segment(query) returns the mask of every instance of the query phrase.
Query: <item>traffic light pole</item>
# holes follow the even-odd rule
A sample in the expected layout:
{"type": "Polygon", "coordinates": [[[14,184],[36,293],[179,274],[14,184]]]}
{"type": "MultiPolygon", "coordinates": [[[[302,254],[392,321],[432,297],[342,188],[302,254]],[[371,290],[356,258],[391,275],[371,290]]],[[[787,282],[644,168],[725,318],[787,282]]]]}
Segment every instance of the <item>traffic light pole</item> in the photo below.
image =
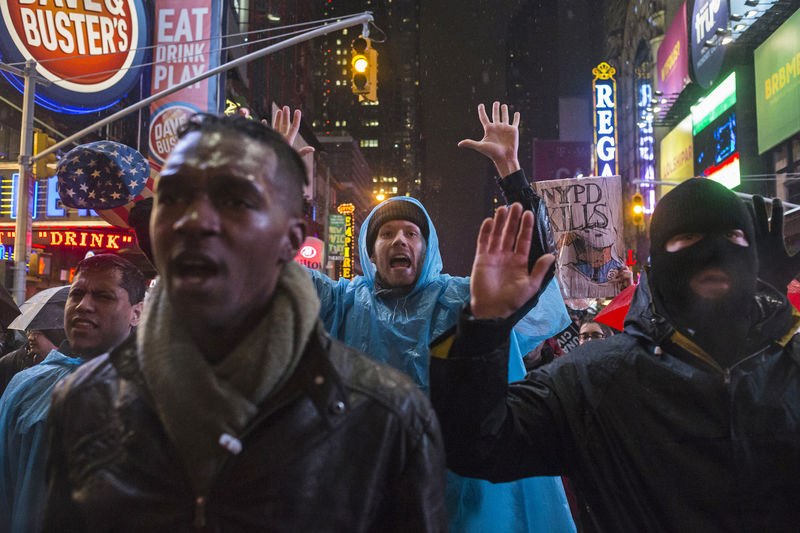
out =
{"type": "Polygon", "coordinates": [[[370,11],[344,18],[336,22],[330,23],[298,35],[235,59],[153,95],[113,114],[85,128],[37,154],[33,158],[33,162],[62,148],[88,134],[131,113],[147,106],[155,101],[212,76],[225,72],[231,69],[268,55],[272,53],[332,32],[358,25],[364,25],[374,20],[370,11]]]}
{"type": "Polygon", "coordinates": [[[145,107],[154,101],[205,79],[275,52],[329,33],[361,24],[365,26],[374,20],[371,12],[360,13],[303,33],[233,60],[151,96],[113,114],[85,128],[33,156],[34,97],[36,80],[50,84],[36,73],[34,60],[27,60],[24,70],[0,63],[0,69],[10,72],[24,79],[24,87],[17,195],[14,252],[14,276],[13,295],[17,303],[21,305],[25,300],[27,265],[30,256],[32,215],[31,194],[33,164],[44,157],[66,147],[86,135],[133,112],[145,107]]]}
{"type": "Polygon", "coordinates": [[[16,220],[13,256],[14,260],[13,285],[13,296],[19,306],[25,301],[27,266],[29,260],[31,244],[31,231],[32,217],[30,188],[33,184],[32,175],[32,162],[34,115],[34,99],[36,80],[35,61],[28,60],[23,70],[24,85],[21,132],[20,139],[19,172],[17,183],[16,220]]]}

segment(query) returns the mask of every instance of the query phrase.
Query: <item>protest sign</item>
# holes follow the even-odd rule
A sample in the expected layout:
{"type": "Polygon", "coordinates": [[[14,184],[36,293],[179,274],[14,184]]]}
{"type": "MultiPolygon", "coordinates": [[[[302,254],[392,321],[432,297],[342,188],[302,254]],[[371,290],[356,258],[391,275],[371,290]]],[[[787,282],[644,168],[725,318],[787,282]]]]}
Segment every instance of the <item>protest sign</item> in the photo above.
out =
{"type": "Polygon", "coordinates": [[[621,191],[621,182],[618,176],[541,181],[533,184],[538,194],[545,200],[553,229],[558,250],[556,275],[565,299],[596,298],[611,298],[620,292],[620,285],[616,280],[618,269],[625,264],[624,257],[621,191]]]}

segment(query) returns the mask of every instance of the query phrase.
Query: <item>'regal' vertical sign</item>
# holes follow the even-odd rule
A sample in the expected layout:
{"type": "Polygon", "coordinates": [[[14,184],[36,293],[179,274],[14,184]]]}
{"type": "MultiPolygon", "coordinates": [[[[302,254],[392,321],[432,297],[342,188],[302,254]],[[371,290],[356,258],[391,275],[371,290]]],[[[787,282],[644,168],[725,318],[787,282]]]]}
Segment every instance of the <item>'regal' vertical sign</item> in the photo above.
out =
{"type": "Polygon", "coordinates": [[[593,115],[594,131],[595,174],[599,176],[613,176],[618,174],[618,165],[617,146],[618,142],[617,127],[616,82],[614,76],[616,69],[604,61],[592,70],[594,76],[593,85],[593,101],[594,111],[593,115]]]}
{"type": "MultiPolygon", "coordinates": [[[[222,26],[222,0],[157,0],[154,13],[154,62],[151,79],[151,94],[158,93],[203,73],[219,65],[221,51],[220,30],[222,26]]],[[[177,141],[177,133],[193,114],[199,112],[217,112],[221,110],[219,86],[222,82],[222,76],[218,75],[192,85],[152,103],[150,107],[149,154],[151,162],[159,169],[177,141]]]]}
{"type": "MultiPolygon", "coordinates": [[[[0,0],[2,19],[0,26],[0,50],[3,62],[14,63],[35,60],[37,72],[52,83],[48,86],[40,85],[36,87],[36,102],[58,112],[87,113],[97,111],[111,106],[136,84],[139,78],[139,66],[144,60],[149,30],[142,2],[137,0],[0,0]]],[[[9,74],[4,74],[15,87],[22,89],[22,80],[9,74]]]]}

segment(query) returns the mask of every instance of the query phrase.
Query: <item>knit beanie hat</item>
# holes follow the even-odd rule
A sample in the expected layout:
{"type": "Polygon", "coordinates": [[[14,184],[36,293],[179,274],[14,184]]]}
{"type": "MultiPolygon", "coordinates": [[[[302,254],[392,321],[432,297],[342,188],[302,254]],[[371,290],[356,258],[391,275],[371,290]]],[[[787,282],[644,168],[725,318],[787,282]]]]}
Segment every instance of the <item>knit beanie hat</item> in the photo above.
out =
{"type": "Polygon", "coordinates": [[[374,245],[378,232],[383,224],[390,221],[397,220],[407,220],[417,225],[426,241],[427,242],[429,238],[429,229],[427,216],[421,208],[413,202],[402,200],[386,201],[372,213],[367,230],[367,247],[368,255],[372,256],[374,245]]]}
{"type": "Polygon", "coordinates": [[[663,197],[655,207],[650,224],[651,255],[657,255],[664,250],[667,240],[678,234],[694,232],[706,233],[737,228],[743,231],[749,243],[755,244],[753,220],[744,202],[737,197],[731,190],[708,178],[692,178],[677,186],[663,197]]]}

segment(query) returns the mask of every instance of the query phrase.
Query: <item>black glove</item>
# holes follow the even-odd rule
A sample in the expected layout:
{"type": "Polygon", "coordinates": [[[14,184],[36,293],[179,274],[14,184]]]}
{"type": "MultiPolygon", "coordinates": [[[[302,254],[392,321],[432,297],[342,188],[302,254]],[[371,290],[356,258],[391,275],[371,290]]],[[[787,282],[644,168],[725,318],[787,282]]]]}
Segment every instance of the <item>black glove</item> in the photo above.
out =
{"type": "Polygon", "coordinates": [[[759,277],[776,287],[780,292],[785,292],[788,285],[800,271],[800,254],[790,256],[786,248],[784,240],[784,210],[781,200],[776,198],[772,202],[772,212],[771,223],[767,216],[767,210],[765,201],[763,197],[756,195],[752,199],[756,238],[759,261],[759,277]]]}

